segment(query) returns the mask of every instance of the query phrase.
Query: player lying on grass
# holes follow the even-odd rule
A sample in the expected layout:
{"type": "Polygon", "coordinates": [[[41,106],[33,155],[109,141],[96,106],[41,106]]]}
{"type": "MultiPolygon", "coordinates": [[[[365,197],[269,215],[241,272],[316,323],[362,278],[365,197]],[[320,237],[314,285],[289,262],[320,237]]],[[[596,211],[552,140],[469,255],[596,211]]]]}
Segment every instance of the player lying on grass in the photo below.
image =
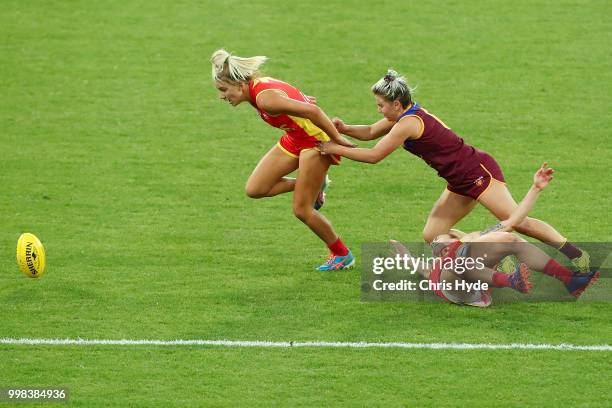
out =
{"type": "MultiPolygon", "coordinates": [[[[599,272],[586,273],[574,272],[560,264],[538,248],[510,232],[525,219],[537,200],[539,194],[553,178],[553,171],[544,163],[534,176],[533,185],[509,218],[484,231],[465,234],[455,231],[437,236],[431,243],[433,255],[441,258],[446,262],[435,262],[432,270],[423,268],[416,271],[430,281],[436,294],[449,302],[484,307],[490,305],[491,297],[488,290],[446,290],[439,282],[448,282],[452,288],[458,288],[453,282],[464,280],[470,282],[487,283],[489,287],[507,287],[526,294],[531,287],[529,280],[530,270],[540,271],[561,281],[571,295],[577,298],[599,278],[599,272]],[[485,267],[470,269],[461,274],[441,267],[449,260],[455,260],[459,257],[481,259],[485,267]],[[496,271],[495,267],[504,257],[515,255],[520,261],[514,273],[508,274],[496,271]]],[[[397,241],[390,241],[397,254],[410,256],[406,248],[397,241]]]]}
{"type": "Polygon", "coordinates": [[[335,155],[323,156],[316,149],[318,142],[332,140],[340,145],[355,146],[340,135],[328,117],[316,104],[314,98],[306,96],[296,88],[284,82],[260,75],[259,69],[266,60],[263,56],[244,58],[231,55],[226,50],[218,50],[212,54],[212,77],[219,94],[219,98],[228,102],[233,106],[246,102],[250,103],[265,122],[285,132],[278,143],[267,152],[254,169],[246,184],[246,194],[252,198],[270,197],[284,193],[293,192],[293,214],[310,228],[327,246],[331,253],[330,258],[316,269],[321,270],[338,270],[353,267],[354,261],[352,253],[343,243],[328,220],[318,210],[323,204],[327,181],[326,174],[331,164],[339,164],[341,158],[335,155]],[[298,178],[285,177],[296,170],[300,171],[298,178]]]}
{"type": "MultiPolygon", "coordinates": [[[[505,183],[502,171],[495,159],[488,154],[467,144],[445,124],[414,101],[412,96],[413,90],[397,72],[391,70],[372,87],[379,112],[385,117],[372,125],[349,125],[336,118],[332,120],[339,132],[360,140],[373,140],[385,135],[373,148],[350,148],[333,143],[321,143],[320,149],[323,154],[341,155],[352,160],[368,163],[377,163],[394,151],[401,147],[420,158],[437,171],[439,176],[447,180],[447,186],[431,210],[423,231],[424,240],[429,243],[437,236],[446,233],[479,203],[501,220],[507,219],[517,206],[505,183]]],[[[533,218],[526,218],[515,227],[516,231],[553,246],[568,257],[581,272],[589,272],[589,255],[574,245],[547,223],[533,218]]]]}

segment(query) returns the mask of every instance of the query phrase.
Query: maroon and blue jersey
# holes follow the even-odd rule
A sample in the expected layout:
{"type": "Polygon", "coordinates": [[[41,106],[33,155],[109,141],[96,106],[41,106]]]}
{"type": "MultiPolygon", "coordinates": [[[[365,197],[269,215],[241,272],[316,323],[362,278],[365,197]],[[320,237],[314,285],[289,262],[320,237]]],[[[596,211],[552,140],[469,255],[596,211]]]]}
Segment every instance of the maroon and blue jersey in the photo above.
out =
{"type": "MultiPolygon", "coordinates": [[[[481,171],[481,163],[490,156],[468,144],[439,119],[425,110],[419,105],[414,103],[398,118],[398,122],[407,117],[417,117],[421,122],[422,126],[421,133],[418,137],[406,140],[403,145],[404,149],[421,158],[430,166],[436,170],[439,176],[445,179],[450,186],[463,186],[468,182],[472,184],[473,180],[466,180],[466,175],[472,174],[476,171],[481,171]]],[[[503,174],[492,176],[503,181],[503,174]]]]}

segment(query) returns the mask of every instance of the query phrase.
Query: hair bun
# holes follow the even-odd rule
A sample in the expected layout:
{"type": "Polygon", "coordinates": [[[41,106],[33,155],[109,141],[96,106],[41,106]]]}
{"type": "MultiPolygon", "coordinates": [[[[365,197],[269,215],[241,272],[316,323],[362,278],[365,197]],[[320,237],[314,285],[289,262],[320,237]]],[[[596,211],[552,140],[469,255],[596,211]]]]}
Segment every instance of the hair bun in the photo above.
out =
{"type": "Polygon", "coordinates": [[[398,75],[396,71],[392,70],[388,70],[387,74],[384,77],[384,81],[388,83],[392,82],[396,79],[398,75]]]}

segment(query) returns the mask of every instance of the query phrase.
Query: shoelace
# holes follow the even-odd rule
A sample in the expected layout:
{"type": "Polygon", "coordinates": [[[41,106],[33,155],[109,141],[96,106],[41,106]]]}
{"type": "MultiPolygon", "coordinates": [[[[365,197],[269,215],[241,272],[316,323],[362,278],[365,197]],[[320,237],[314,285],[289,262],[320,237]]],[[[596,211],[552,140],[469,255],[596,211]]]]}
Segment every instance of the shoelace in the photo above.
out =
{"type": "Polygon", "coordinates": [[[325,265],[330,265],[334,263],[334,259],[337,257],[333,254],[330,254],[328,257],[327,262],[326,260],[325,265]]]}
{"type": "Polygon", "coordinates": [[[510,277],[509,279],[513,288],[518,288],[519,283],[521,282],[520,265],[521,264],[517,265],[517,269],[515,271],[510,277]]]}

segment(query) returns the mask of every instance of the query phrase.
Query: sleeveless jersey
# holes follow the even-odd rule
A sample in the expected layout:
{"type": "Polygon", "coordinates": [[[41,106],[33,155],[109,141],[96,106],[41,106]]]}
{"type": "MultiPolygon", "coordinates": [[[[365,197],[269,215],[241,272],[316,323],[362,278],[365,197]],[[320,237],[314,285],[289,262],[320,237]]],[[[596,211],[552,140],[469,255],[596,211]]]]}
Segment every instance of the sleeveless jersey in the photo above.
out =
{"type": "Polygon", "coordinates": [[[257,107],[257,99],[260,94],[267,91],[280,91],[287,97],[301,102],[310,103],[304,94],[298,89],[285,82],[268,77],[252,79],[249,83],[249,90],[252,106],[256,109],[263,120],[272,126],[284,130],[288,136],[301,139],[314,137],[318,141],[330,141],[329,137],[325,132],[315,125],[308,119],[285,114],[276,115],[272,115],[257,107]]]}
{"type": "Polygon", "coordinates": [[[459,185],[466,174],[480,166],[481,151],[465,143],[463,139],[456,134],[447,126],[435,116],[429,113],[415,102],[398,118],[398,122],[404,118],[413,116],[418,118],[422,125],[422,132],[418,138],[405,140],[403,147],[413,154],[423,159],[426,163],[437,171],[439,176],[443,178],[451,185],[459,185]]]}

